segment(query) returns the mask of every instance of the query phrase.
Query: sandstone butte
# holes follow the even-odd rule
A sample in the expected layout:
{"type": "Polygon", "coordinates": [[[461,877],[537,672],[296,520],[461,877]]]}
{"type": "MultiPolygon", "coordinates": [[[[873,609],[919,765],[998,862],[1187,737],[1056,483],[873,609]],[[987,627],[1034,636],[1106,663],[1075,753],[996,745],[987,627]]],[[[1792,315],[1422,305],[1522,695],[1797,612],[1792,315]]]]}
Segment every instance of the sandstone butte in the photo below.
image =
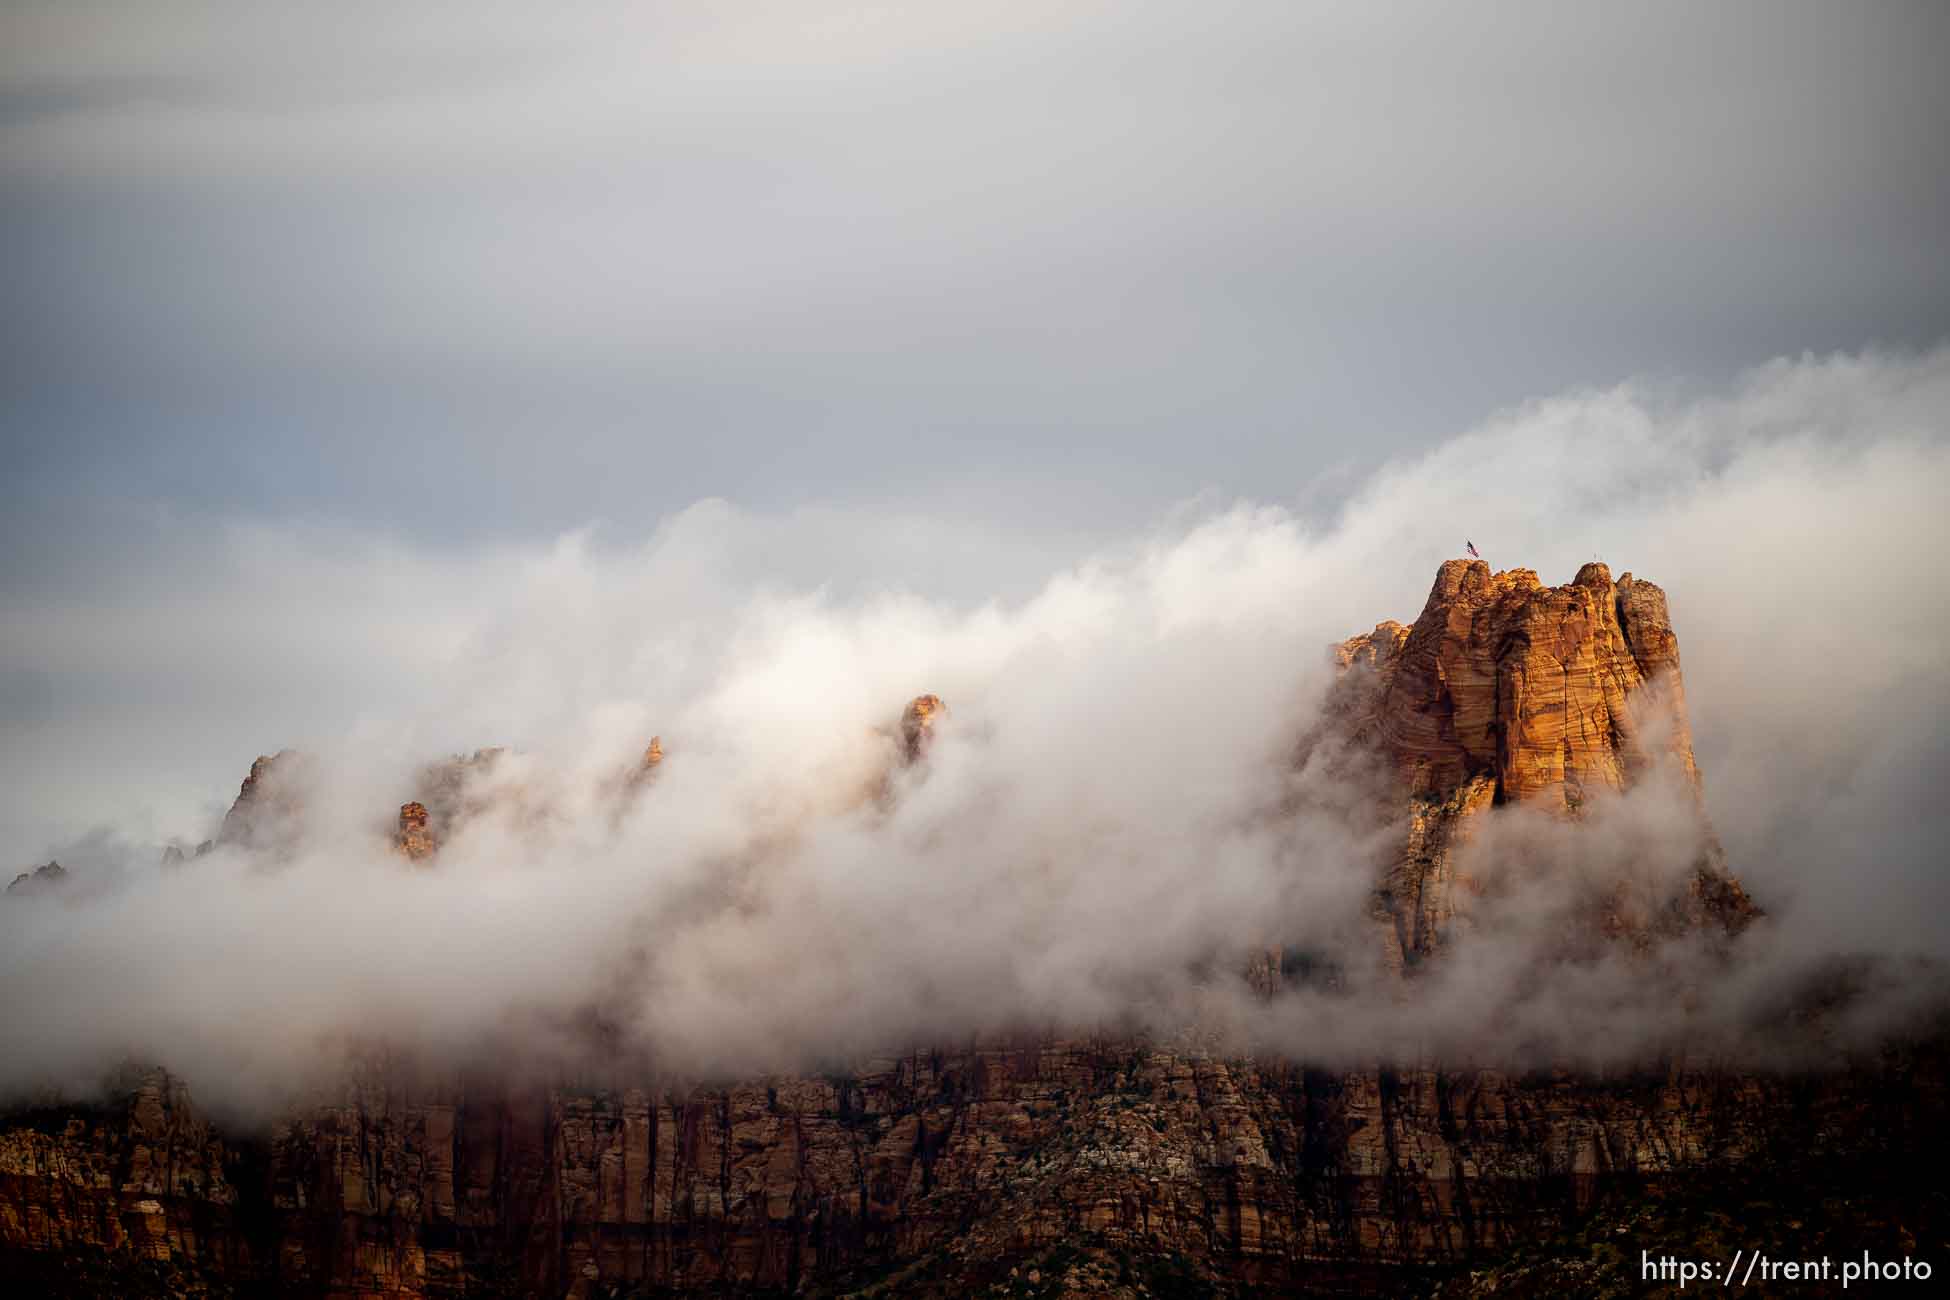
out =
{"type": "MultiPolygon", "coordinates": [[[[1880,1058],[1806,1077],[1663,1065],[1612,1077],[1418,1065],[1328,1069],[1280,1060],[1223,1058],[1177,1041],[1062,1038],[916,1051],[817,1076],[593,1089],[471,1075],[407,1086],[374,1067],[352,1067],[338,1102],[288,1115],[268,1133],[222,1134],[164,1070],[133,1069],[106,1104],[22,1109],[0,1119],[0,1272],[58,1294],[296,1294],[341,1297],[714,1294],[911,1295],[1577,1294],[1604,1285],[1635,1294],[1639,1249],[1732,1250],[1724,1210],[1764,1198],[1754,1232],[1786,1231],[1766,1217],[1798,1215],[1788,1247],[1806,1253],[1844,1239],[1942,1245],[1943,1217],[1917,1219],[1935,1173],[1903,1155],[1946,1149],[1945,1056],[1935,1040],[1892,1047],[1880,1058]]],[[[1375,912],[1411,997],[1415,964],[1440,958],[1440,937],[1469,886],[1452,871],[1457,846],[1500,805],[1527,805],[1578,822],[1597,799],[1663,773],[1698,792],[1677,643],[1659,588],[1588,564],[1568,586],[1543,587],[1533,572],[1445,563],[1414,626],[1385,623],[1332,649],[1343,670],[1301,761],[1328,751],[1378,764],[1405,833],[1377,883],[1375,912]]],[[[1625,942],[1661,926],[1734,934],[1756,913],[1714,844],[1701,804],[1701,854],[1691,880],[1658,915],[1598,927],[1625,942]]],[[[429,767],[399,814],[396,847],[416,868],[435,869],[440,839],[474,813],[471,776],[498,761],[486,750],[429,767]]],[[[303,809],[276,776],[299,760],[285,755],[256,762],[218,839],[272,850],[303,809]]],[[[946,706],[924,694],[902,713],[897,749],[908,762],[925,756],[946,706]]],[[[634,798],[665,758],[655,740],[616,788],[634,798]]],[[[1279,956],[1240,954],[1255,983],[1277,987],[1279,956]]]]}
{"type": "Polygon", "coordinates": [[[1441,566],[1423,610],[1411,628],[1388,620],[1332,649],[1341,673],[1328,700],[1328,730],[1392,769],[1391,795],[1409,809],[1406,838],[1377,898],[1391,925],[1385,944],[1394,963],[1409,968],[1429,956],[1476,883],[1456,872],[1457,853],[1488,808],[1512,803],[1578,818],[1598,800],[1660,776],[1681,786],[1694,804],[1700,832],[1700,857],[1685,892],[1651,914],[1616,896],[1594,921],[1607,936],[1645,942],[1656,932],[1704,925],[1737,932],[1758,910],[1730,874],[1707,818],[1692,743],[1677,642],[1663,589],[1625,573],[1615,584],[1606,565],[1588,562],[1566,586],[1545,587],[1529,568],[1493,573],[1482,560],[1451,560],[1441,566]]]}

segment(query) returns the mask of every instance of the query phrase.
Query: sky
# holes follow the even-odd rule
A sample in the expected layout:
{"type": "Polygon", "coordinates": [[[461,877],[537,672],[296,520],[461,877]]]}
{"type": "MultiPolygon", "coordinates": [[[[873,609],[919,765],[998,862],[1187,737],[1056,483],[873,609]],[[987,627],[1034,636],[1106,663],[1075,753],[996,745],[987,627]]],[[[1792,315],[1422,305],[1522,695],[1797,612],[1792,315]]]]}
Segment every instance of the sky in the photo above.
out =
{"type": "Polygon", "coordinates": [[[703,4],[80,3],[11,3],[0,48],[0,237],[8,311],[0,363],[8,467],[0,525],[21,567],[59,583],[72,541],[141,511],[347,520],[437,546],[603,525],[631,537],[704,497],[762,509],[874,502],[1003,523],[1111,534],[1202,490],[1325,506],[1392,454],[1429,446],[1508,404],[1630,378],[1712,382],[1782,354],[1931,344],[1950,333],[1950,168],[1944,161],[1950,16],[1939,3],[1339,5],[1280,3],[703,4]]]}
{"type": "MultiPolygon", "coordinates": [[[[752,847],[725,830],[758,808],[818,804],[794,764],[855,772],[859,741],[923,689],[947,696],[980,755],[886,834],[814,845],[781,868],[840,942],[894,913],[967,901],[894,887],[882,903],[846,891],[903,860],[1008,883],[1003,864],[940,862],[928,836],[988,818],[1090,900],[1101,842],[1060,843],[1036,780],[1107,762],[1140,792],[1073,789],[1078,805],[1178,845],[1152,815],[1222,823],[1305,708],[1325,642],[1419,610],[1436,565],[1472,537],[1492,562],[1563,582],[1594,555],[1670,590],[1710,803],[1736,868],[1794,937],[1824,951],[1938,952],[1946,702],[1941,510],[1950,422],[1950,9],[1940,4],[1146,4],[221,4],[10,3],[0,19],[0,723],[0,840],[10,872],[56,856],[130,885],[100,926],[45,931],[106,970],[118,951],[176,953],[165,918],[228,956],[282,919],[349,908],[334,871],[379,872],[365,822],[427,757],[506,742],[556,774],[602,773],[659,731],[723,783],[685,827],[636,829],[669,883],[752,847]],[[200,924],[145,874],[163,844],[208,836],[254,757],[296,744],[323,756],[349,818],[286,883],[200,924]],[[1135,759],[1151,736],[1238,780],[1221,793],[1135,759]]],[[[633,914],[625,850],[568,837],[539,856],[601,863],[530,945],[539,968],[581,952],[583,913],[633,914]]],[[[449,884],[413,884],[400,925],[457,907],[452,890],[492,885],[474,939],[541,905],[505,842],[449,884]]],[[[1280,851],[1258,843],[1173,949],[1188,954],[1287,897],[1280,851]]],[[[1092,970],[1140,918],[1123,914],[1068,953],[1020,945],[1021,914],[991,917],[1022,970],[1092,970]]],[[[781,937],[709,923],[670,932],[700,970],[781,937]]],[[[1140,852],[1152,901],[1184,887],[1185,857],[1140,852]]],[[[667,1036],[726,1019],[708,998],[680,1000],[667,1036]]],[[[920,952],[886,951],[856,974],[907,980],[920,952]]],[[[324,986],[345,955],[323,947],[291,965],[324,986]]],[[[54,981],[67,968],[17,957],[9,977],[54,981]]],[[[214,989],[237,967],[180,972],[214,989]]]]}

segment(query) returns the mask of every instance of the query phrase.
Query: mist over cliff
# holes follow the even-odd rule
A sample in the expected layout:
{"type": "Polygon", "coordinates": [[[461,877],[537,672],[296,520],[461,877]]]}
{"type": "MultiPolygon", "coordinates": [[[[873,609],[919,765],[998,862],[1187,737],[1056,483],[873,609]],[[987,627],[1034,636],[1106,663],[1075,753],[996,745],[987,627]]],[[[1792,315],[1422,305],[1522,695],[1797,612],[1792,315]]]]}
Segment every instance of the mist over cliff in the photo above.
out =
{"type": "Polygon", "coordinates": [[[1836,969],[1877,990],[1828,1031],[1844,1045],[1931,1006],[1941,989],[1946,704],[1943,487],[1950,482],[1950,350],[1782,360],[1704,396],[1625,387],[1538,400],[1379,473],[1325,517],[1264,503],[1194,500],[1141,536],[1075,543],[883,510],[818,510],[774,518],[704,501],[624,545],[603,526],[534,546],[445,555],[316,525],[165,520],[147,563],[104,594],[40,590],[7,597],[7,668],[23,678],[91,667],[98,698],[63,697],[9,749],[5,818],[16,871],[56,858],[71,874],[61,889],[0,904],[0,1089],[78,1088],[123,1058],[165,1063],[211,1099],[280,1096],[354,1052],[590,1071],[626,1063],[692,1076],[805,1067],[894,1046],[1025,1030],[1182,1030],[1331,1063],[1378,1055],[1611,1064],[1677,1051],[1759,1053],[1788,993],[1836,969]],[[1469,847],[1474,871],[1499,879],[1469,936],[1404,998],[1364,919],[1399,818],[1374,813],[1383,780],[1359,763],[1294,763],[1334,675],[1327,645],[1422,607],[1431,572],[1469,537],[1495,567],[1526,565],[1559,584],[1596,556],[1669,592],[1708,814],[1734,871],[1767,912],[1732,956],[1697,934],[1571,964],[1550,962],[1583,881],[1635,875],[1653,890],[1683,874],[1700,846],[1691,791],[1656,779],[1606,802],[1575,828],[1513,806],[1469,847]],[[430,760],[486,745],[511,749],[464,780],[480,810],[419,866],[394,851],[394,815],[430,760]],[[163,871],[164,846],[210,839],[250,758],[290,745],[289,806],[262,852],[229,843],[163,871]],[[1266,1000],[1236,975],[1249,949],[1271,944],[1307,951],[1334,976],[1266,1000]],[[922,691],[949,702],[923,761],[902,762],[900,709],[922,691]],[[643,788],[618,794],[653,734],[667,755],[643,788]]]}

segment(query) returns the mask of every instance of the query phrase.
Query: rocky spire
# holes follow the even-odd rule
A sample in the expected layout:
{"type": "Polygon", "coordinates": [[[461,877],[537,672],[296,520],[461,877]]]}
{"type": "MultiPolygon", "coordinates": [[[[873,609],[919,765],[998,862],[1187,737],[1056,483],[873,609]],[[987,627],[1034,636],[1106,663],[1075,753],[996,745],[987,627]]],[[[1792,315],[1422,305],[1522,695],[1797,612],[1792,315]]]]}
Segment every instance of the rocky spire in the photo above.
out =
{"type": "Polygon", "coordinates": [[[947,707],[938,695],[924,694],[914,698],[907,706],[902,715],[901,734],[903,753],[907,760],[914,761],[925,755],[934,738],[934,729],[939,719],[947,714],[947,707]]]}
{"type": "Polygon", "coordinates": [[[1663,591],[1628,574],[1615,583],[1604,563],[1586,563],[1569,585],[1546,587],[1529,568],[1492,572],[1484,561],[1458,559],[1441,564],[1421,614],[1409,629],[1389,621],[1332,648],[1341,674],[1327,700],[1324,725],[1362,751],[1379,754],[1406,800],[1406,837],[1378,892],[1396,958],[1408,965],[1430,952],[1474,883],[1455,874],[1455,856],[1480,815],[1496,805],[1520,804],[1581,818],[1593,799],[1631,788],[1663,767],[1692,789],[1699,822],[1700,857],[1693,886],[1659,918],[1620,921],[1610,927],[1626,934],[1650,924],[1711,923],[1736,930],[1758,911],[1725,866],[1700,800],[1700,774],[1693,756],[1678,649],[1663,591]]]}
{"type": "Polygon", "coordinates": [[[425,804],[418,801],[410,801],[400,806],[395,847],[410,860],[419,861],[432,857],[437,848],[437,842],[429,827],[429,812],[425,804]]]}
{"type": "Polygon", "coordinates": [[[301,786],[304,755],[289,749],[255,759],[214,841],[217,846],[236,846],[257,850],[289,848],[297,836],[302,811],[301,786]]]}

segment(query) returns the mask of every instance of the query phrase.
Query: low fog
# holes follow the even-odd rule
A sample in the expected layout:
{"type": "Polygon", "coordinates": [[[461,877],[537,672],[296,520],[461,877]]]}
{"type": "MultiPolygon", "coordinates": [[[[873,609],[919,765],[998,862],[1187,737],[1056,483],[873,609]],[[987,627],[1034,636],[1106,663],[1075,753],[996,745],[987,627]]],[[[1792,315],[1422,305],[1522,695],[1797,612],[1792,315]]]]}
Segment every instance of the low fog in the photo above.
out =
{"type": "Polygon", "coordinates": [[[7,675],[47,685],[45,709],[8,742],[5,817],[13,872],[56,857],[72,873],[63,888],[0,900],[0,1092],[82,1087],[122,1059],[162,1062],[217,1099],[282,1097],[360,1051],[442,1064],[490,1053],[549,1072],[645,1069],[694,1078],[808,1068],[977,1035],[1153,1031],[1324,1062],[1393,1058],[1614,1065],[1684,1053],[1759,1053],[1797,986],[1840,970],[1868,992],[1834,1041],[1899,1025],[1937,997],[1946,949],[1946,673],[1950,351],[1782,359],[1704,396],[1628,386],[1537,400],[1374,474],[1326,521],[1272,502],[1191,500],[1137,535],[1074,549],[1062,526],[1025,534],[880,508],[766,515],[707,500],[661,521],[646,544],[614,543],[601,528],[459,556],[315,525],[162,520],[147,558],[108,587],[7,597],[7,675]],[[1555,585],[1592,557],[1665,586],[1678,632],[1708,813],[1738,877],[1768,914],[1726,954],[1695,937],[1538,976],[1589,882],[1630,877],[1653,895],[1679,881],[1698,848],[1690,794],[1652,781],[1576,826],[1500,809],[1468,851],[1491,888],[1453,948],[1408,991],[1381,964],[1370,894],[1395,837],[1358,765],[1293,762],[1331,675],[1327,643],[1419,611],[1436,568],[1469,537],[1495,568],[1530,567],[1555,585]],[[225,847],[164,871],[163,848],[210,838],[253,757],[291,746],[304,751],[301,810],[276,854],[225,847]],[[392,852],[394,817],[429,759],[509,745],[471,791],[490,803],[422,866],[392,852]],[[1337,979],[1263,1000],[1241,978],[1250,951],[1271,944],[1326,955],[1337,979]],[[923,758],[903,763],[897,720],[923,691],[950,706],[923,758]],[[633,796],[623,778],[655,734],[667,759],[633,796]]]}

